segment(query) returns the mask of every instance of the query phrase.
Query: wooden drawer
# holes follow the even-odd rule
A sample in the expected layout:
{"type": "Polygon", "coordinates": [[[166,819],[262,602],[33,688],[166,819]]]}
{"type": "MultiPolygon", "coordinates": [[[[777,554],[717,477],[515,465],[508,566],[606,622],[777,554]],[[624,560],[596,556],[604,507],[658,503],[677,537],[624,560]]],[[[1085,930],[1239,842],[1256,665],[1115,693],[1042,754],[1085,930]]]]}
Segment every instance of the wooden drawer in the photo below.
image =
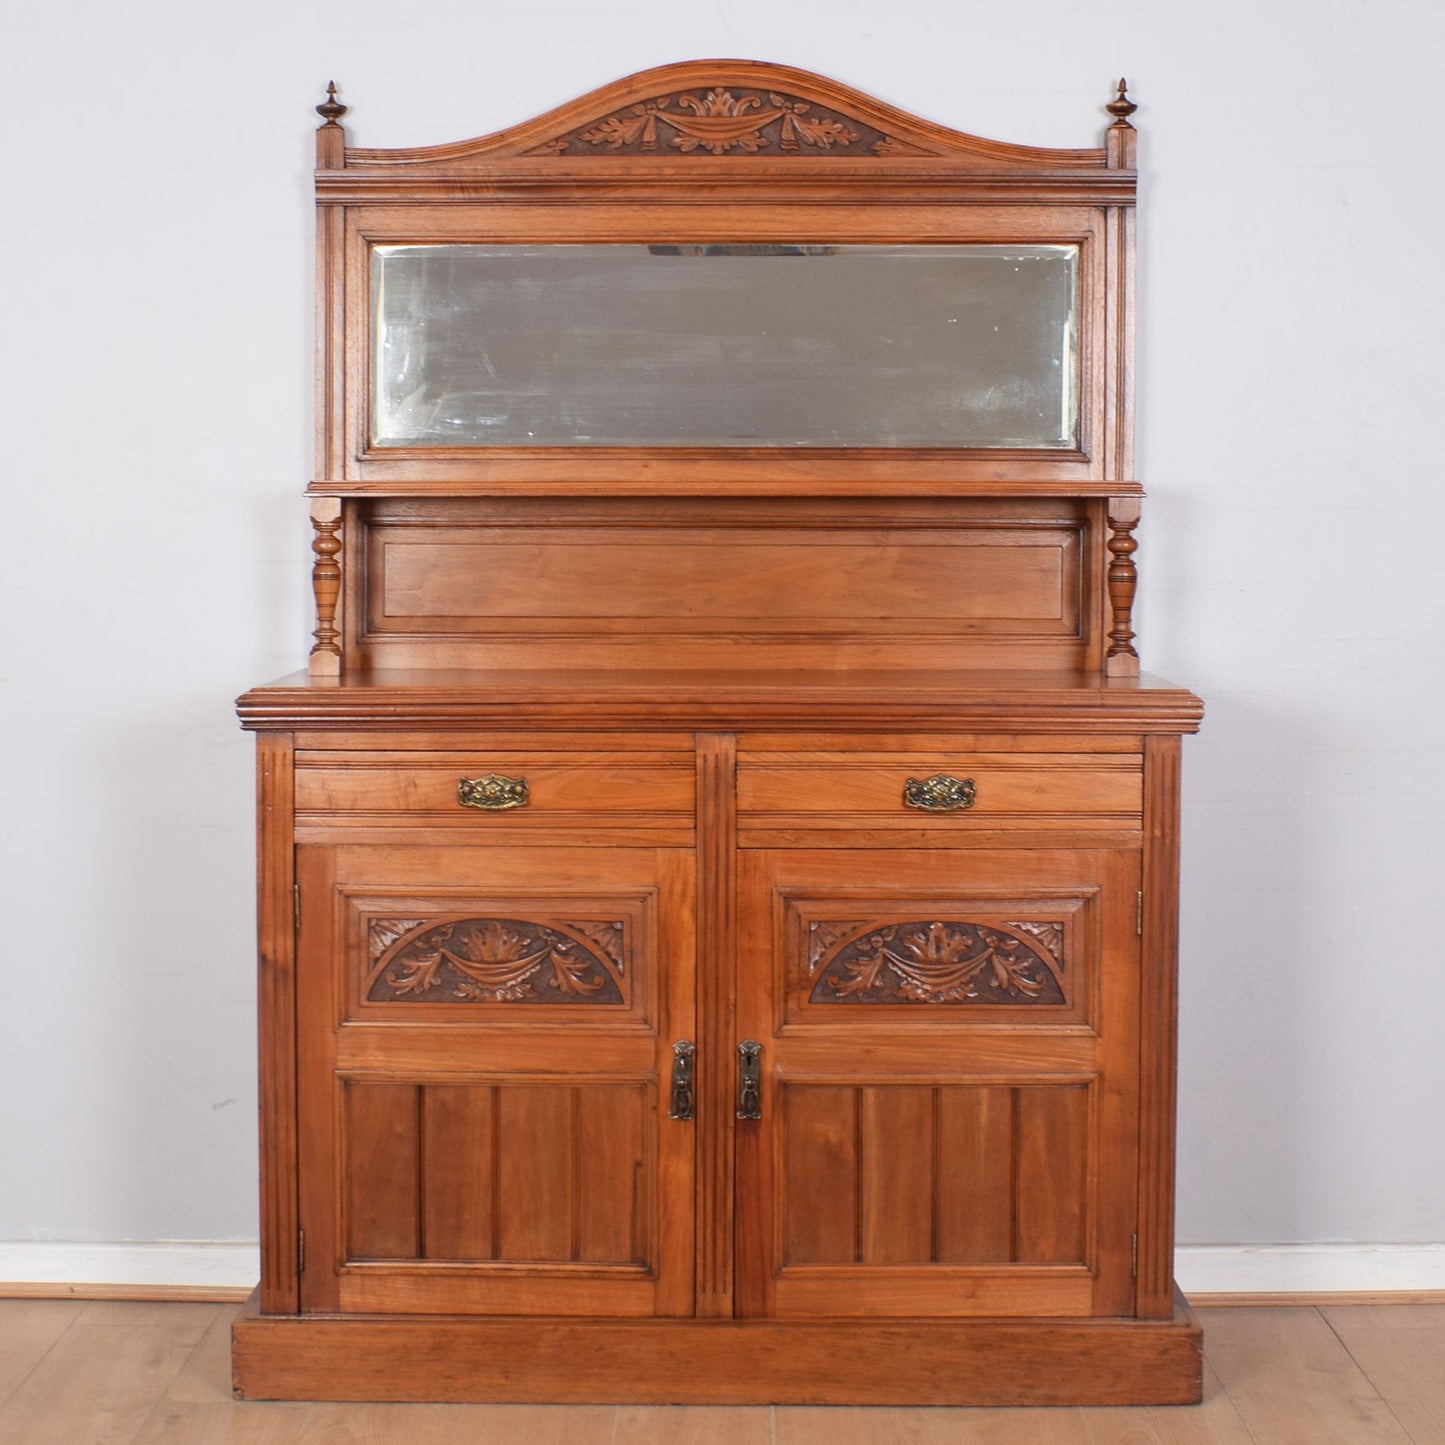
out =
{"type": "Polygon", "coordinates": [[[298,751],[296,757],[296,811],[300,817],[351,815],[403,825],[483,828],[487,825],[533,827],[601,823],[615,819],[645,817],[690,825],[694,810],[695,768],[691,752],[558,752],[509,748],[448,751],[298,751]],[[501,778],[516,786],[491,790],[509,795],[510,806],[479,807],[461,801],[462,782],[501,778]]]}
{"type": "Polygon", "coordinates": [[[1138,828],[1142,814],[1142,763],[1138,752],[1054,753],[1035,751],[981,751],[910,747],[906,750],[787,752],[740,750],[738,768],[739,826],[857,827],[871,829],[1042,827],[1080,823],[1138,828]],[[957,807],[909,805],[905,792],[923,802],[971,800],[957,807]]]}

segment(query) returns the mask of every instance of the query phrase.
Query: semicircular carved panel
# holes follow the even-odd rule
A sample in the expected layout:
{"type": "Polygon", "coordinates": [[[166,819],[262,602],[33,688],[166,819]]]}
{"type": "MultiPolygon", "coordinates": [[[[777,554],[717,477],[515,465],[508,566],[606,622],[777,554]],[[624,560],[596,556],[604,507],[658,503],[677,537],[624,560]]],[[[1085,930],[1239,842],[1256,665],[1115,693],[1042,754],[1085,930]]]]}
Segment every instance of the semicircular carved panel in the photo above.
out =
{"type": "Polygon", "coordinates": [[[777,156],[830,154],[921,155],[920,147],[887,134],[867,123],[797,96],[773,90],[721,85],[676,92],[633,103],[534,148],[534,153],[575,155],[604,154],[768,155],[777,156]]]}
{"type": "Polygon", "coordinates": [[[624,1005],[626,931],[624,921],[554,921],[544,923],[514,917],[467,917],[425,920],[377,918],[368,920],[369,986],[365,995],[369,1002],[454,1002],[624,1005]]]}
{"type": "Polygon", "coordinates": [[[959,919],[941,919],[874,923],[816,922],[809,929],[809,974],[813,979],[809,1003],[1065,1005],[1062,925],[1051,922],[990,922],[959,919]]]}

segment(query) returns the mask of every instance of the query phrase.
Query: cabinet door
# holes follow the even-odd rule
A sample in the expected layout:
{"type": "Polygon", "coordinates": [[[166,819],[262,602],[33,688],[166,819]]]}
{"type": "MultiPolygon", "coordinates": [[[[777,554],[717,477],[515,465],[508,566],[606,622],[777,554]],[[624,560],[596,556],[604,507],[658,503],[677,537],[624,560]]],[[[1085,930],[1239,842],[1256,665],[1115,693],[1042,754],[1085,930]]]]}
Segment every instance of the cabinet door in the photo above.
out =
{"type": "Polygon", "coordinates": [[[1110,1315],[1132,1313],[1138,1106],[1138,854],[1130,851],[825,850],[745,851],[741,859],[739,1036],[761,1043],[760,1120],[737,1122],[739,1306],[754,1316],[1110,1315]]]}
{"type": "Polygon", "coordinates": [[[668,1117],[673,1042],[693,1036],[693,864],[690,850],[652,849],[337,846],[299,848],[298,1058],[300,1209],[306,1249],[300,1296],[305,1311],[648,1315],[687,1314],[692,1302],[693,1123],[668,1117]]]}

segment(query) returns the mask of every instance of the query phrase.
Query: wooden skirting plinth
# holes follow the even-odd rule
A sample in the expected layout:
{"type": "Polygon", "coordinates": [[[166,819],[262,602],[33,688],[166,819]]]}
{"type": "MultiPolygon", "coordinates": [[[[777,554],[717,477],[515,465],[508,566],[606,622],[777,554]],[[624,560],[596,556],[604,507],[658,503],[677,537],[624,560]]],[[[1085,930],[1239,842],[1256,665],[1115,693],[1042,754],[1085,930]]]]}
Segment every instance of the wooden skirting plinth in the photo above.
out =
{"type": "Polygon", "coordinates": [[[1202,1333],[1181,1297],[1172,1319],[847,1321],[619,1320],[394,1316],[261,1316],[252,1301],[233,1328],[233,1376],[240,1398],[423,1402],[717,1404],[1113,1405],[1197,1403],[1202,1393],[1202,1333]]]}

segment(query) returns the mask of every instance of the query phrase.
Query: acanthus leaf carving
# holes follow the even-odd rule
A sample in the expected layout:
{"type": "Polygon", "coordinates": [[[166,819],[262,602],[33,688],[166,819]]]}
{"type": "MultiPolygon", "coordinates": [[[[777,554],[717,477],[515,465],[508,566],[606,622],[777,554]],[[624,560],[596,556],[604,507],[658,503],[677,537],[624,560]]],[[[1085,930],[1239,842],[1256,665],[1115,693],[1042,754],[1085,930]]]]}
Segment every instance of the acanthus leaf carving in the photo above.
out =
{"type": "Polygon", "coordinates": [[[1064,957],[1064,933],[1063,924],[1056,922],[1020,921],[1009,920],[1006,926],[1027,935],[1034,940],[1044,949],[1055,964],[1062,970],[1064,957]]]}
{"type": "Polygon", "coordinates": [[[721,83],[699,91],[682,91],[641,100],[576,129],[531,147],[532,155],[652,154],[665,149],[687,155],[819,154],[846,149],[852,153],[897,155],[924,154],[922,148],[882,131],[860,119],[825,108],[816,102],[779,92],[721,83]]]}
{"type": "Polygon", "coordinates": [[[559,922],[548,924],[514,918],[471,917],[436,920],[371,919],[370,928],[371,982],[366,996],[372,1003],[398,1001],[512,1003],[623,1003],[620,983],[625,953],[624,925],[618,922],[559,922]]]}
{"type": "Polygon", "coordinates": [[[1067,1002],[1060,980],[1063,929],[1055,923],[1036,926],[1056,930],[1060,954],[1018,925],[963,920],[897,921],[878,925],[832,925],[833,935],[820,938],[817,926],[810,928],[809,973],[816,978],[809,996],[812,1003],[998,1003],[1060,1005],[1067,1002]]]}

